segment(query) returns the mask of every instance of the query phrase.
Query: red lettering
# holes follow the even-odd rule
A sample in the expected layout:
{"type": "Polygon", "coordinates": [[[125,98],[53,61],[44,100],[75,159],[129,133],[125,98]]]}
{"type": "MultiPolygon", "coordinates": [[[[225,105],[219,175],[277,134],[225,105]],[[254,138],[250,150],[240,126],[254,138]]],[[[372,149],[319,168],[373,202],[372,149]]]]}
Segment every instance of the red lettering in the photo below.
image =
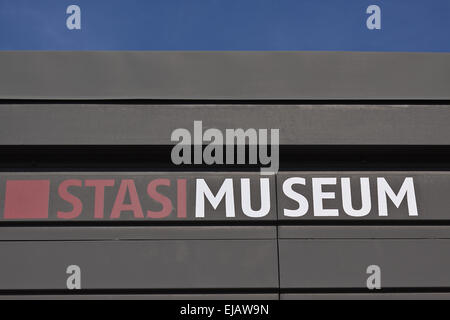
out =
{"type": "Polygon", "coordinates": [[[119,218],[122,211],[133,211],[134,217],[137,218],[144,218],[141,205],[139,199],[135,185],[134,180],[129,179],[125,179],[121,181],[119,189],[111,214],[111,218],[119,218]],[[129,192],[131,204],[125,204],[124,202],[127,191],[129,192]]]}
{"type": "Polygon", "coordinates": [[[73,219],[79,216],[82,211],[83,206],[81,200],[77,197],[68,192],[68,188],[71,186],[75,186],[82,187],[82,181],[75,179],[70,179],[62,182],[61,183],[58,188],[58,193],[61,198],[66,201],[72,204],[73,210],[69,212],[58,211],[57,214],[58,218],[69,219],[73,219]]]}
{"type": "Polygon", "coordinates": [[[186,179],[178,179],[177,182],[177,217],[180,218],[186,218],[186,179]]]}
{"type": "Polygon", "coordinates": [[[147,191],[148,195],[157,202],[161,203],[162,207],[162,211],[155,211],[147,210],[147,217],[152,218],[163,218],[169,216],[173,209],[173,206],[171,200],[157,191],[157,186],[163,185],[164,186],[170,186],[170,179],[155,179],[148,184],[147,191]]]}
{"type": "Polygon", "coordinates": [[[96,188],[95,189],[94,208],[94,218],[100,219],[104,217],[104,197],[105,187],[110,187],[114,186],[114,180],[110,179],[112,180],[85,180],[85,186],[92,187],[96,188]]]}

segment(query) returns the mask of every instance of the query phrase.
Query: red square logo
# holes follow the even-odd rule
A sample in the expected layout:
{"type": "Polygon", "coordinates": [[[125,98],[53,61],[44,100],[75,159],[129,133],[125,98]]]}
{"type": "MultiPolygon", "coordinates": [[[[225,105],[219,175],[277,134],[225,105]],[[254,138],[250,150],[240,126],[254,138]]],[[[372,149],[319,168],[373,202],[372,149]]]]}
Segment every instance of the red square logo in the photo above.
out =
{"type": "Polygon", "coordinates": [[[50,180],[7,180],[6,185],[4,216],[5,219],[43,219],[48,218],[49,194],[50,180]]]}

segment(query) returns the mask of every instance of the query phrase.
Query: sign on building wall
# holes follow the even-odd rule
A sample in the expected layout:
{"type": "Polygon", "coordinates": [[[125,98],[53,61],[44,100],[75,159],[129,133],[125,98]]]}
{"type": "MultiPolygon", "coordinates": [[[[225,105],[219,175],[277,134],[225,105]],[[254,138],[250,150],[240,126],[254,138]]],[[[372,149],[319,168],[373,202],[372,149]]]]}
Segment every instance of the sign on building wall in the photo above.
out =
{"type": "Polygon", "coordinates": [[[446,194],[450,187],[450,175],[446,173],[420,172],[403,172],[399,173],[385,172],[298,172],[280,173],[276,176],[262,176],[258,173],[157,173],[69,173],[25,173],[7,174],[0,176],[0,213],[3,221],[27,220],[80,221],[198,221],[208,221],[281,220],[285,221],[316,220],[320,221],[333,220],[449,220],[447,209],[450,205],[450,200],[446,194]]]}

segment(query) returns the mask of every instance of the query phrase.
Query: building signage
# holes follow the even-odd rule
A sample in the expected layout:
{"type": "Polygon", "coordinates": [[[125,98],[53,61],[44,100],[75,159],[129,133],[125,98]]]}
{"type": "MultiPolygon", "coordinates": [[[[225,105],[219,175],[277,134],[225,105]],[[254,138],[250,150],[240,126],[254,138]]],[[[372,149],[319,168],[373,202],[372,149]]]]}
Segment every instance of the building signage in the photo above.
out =
{"type": "Polygon", "coordinates": [[[100,221],[133,220],[218,220],[275,219],[275,184],[273,176],[261,178],[259,174],[229,174],[223,175],[214,173],[208,174],[139,173],[121,174],[114,173],[106,174],[43,174],[19,174],[2,178],[3,220],[10,220],[96,220],[100,221]]]}
{"type": "Polygon", "coordinates": [[[26,173],[6,174],[0,177],[1,215],[3,221],[24,220],[53,220],[60,221],[75,220],[79,221],[92,220],[104,221],[127,220],[134,221],[153,220],[189,221],[216,220],[305,220],[347,219],[366,220],[380,219],[395,220],[445,220],[449,218],[446,208],[450,206],[450,199],[446,193],[450,188],[450,175],[446,173],[418,172],[393,173],[389,172],[290,172],[280,173],[275,176],[263,176],[257,173],[159,173],[26,173]]]}

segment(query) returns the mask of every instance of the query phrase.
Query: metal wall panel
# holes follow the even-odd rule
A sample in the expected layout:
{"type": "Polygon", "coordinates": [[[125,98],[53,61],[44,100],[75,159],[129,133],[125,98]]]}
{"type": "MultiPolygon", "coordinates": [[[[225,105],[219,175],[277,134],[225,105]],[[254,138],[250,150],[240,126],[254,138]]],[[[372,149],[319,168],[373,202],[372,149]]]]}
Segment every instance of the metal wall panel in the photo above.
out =
{"type": "Polygon", "coordinates": [[[416,293],[410,292],[412,293],[318,293],[312,294],[308,293],[302,294],[281,294],[280,297],[281,300],[450,300],[450,293],[438,293],[440,292],[432,293],[416,293]]]}
{"type": "Polygon", "coordinates": [[[0,98],[7,99],[238,99],[446,99],[450,98],[450,53],[350,52],[203,52],[133,51],[41,52],[8,51],[0,53],[0,98]]]}
{"type": "Polygon", "coordinates": [[[203,128],[216,128],[223,131],[228,128],[253,128],[280,129],[280,145],[450,145],[450,108],[446,105],[310,105],[306,104],[296,105],[239,104],[227,105],[178,105],[134,103],[126,104],[66,103],[39,104],[7,103],[0,106],[0,145],[163,145],[172,145],[171,134],[176,128],[185,128],[193,134],[194,120],[203,121],[203,128]]]}
{"type": "Polygon", "coordinates": [[[290,226],[282,225],[278,227],[278,237],[281,239],[450,239],[450,226],[444,225],[434,225],[430,226],[416,225],[405,225],[401,226],[397,225],[393,226],[385,225],[371,226],[373,225],[359,225],[355,226],[343,225],[328,225],[324,226],[320,225],[307,225],[309,226],[295,225],[290,226]]]}
{"type": "Polygon", "coordinates": [[[286,239],[279,239],[280,267],[280,283],[281,289],[305,289],[324,288],[333,289],[340,288],[367,289],[367,280],[369,276],[367,272],[368,266],[375,265],[379,266],[381,270],[381,287],[385,289],[390,288],[450,288],[450,240],[445,239],[378,239],[374,240],[350,239],[346,240],[336,239],[312,239],[308,240],[286,239]]]}
{"type": "Polygon", "coordinates": [[[81,269],[81,289],[195,289],[244,288],[273,290],[278,287],[278,278],[277,245],[275,240],[156,240],[154,241],[14,241],[0,242],[0,255],[2,259],[0,266],[0,290],[65,289],[68,276],[66,272],[68,266],[77,264],[81,269]]]}
{"type": "Polygon", "coordinates": [[[53,295],[49,294],[29,295],[24,294],[22,295],[0,295],[0,300],[229,300],[278,300],[280,295],[273,293],[271,294],[78,294],[80,295],[72,294],[65,294],[53,295]]]}
{"type": "MultiPolygon", "coordinates": [[[[0,178],[1,209],[4,218],[11,205],[11,189],[7,192],[7,181],[48,181],[48,192],[55,195],[62,195],[58,188],[64,180],[81,180],[81,190],[69,189],[84,203],[81,219],[57,219],[56,210],[71,211],[72,207],[58,198],[49,197],[49,219],[2,219],[13,223],[0,226],[0,254],[4,262],[0,266],[0,289],[5,299],[20,297],[20,291],[25,294],[23,298],[47,299],[58,295],[48,290],[66,290],[66,268],[70,265],[79,265],[82,271],[82,290],[108,290],[115,295],[109,298],[130,298],[134,296],[147,299],[178,298],[224,298],[217,290],[228,290],[230,297],[246,299],[261,294],[263,298],[275,298],[277,289],[281,291],[283,299],[349,298],[366,299],[402,299],[433,298],[446,299],[450,281],[447,271],[450,266],[450,238],[449,227],[440,222],[447,220],[446,210],[450,177],[448,172],[376,172],[365,172],[281,172],[270,178],[271,208],[268,218],[251,219],[240,212],[235,220],[238,225],[229,225],[222,202],[216,210],[208,209],[205,220],[187,219],[191,224],[182,225],[178,218],[168,219],[164,225],[101,225],[112,219],[94,219],[92,214],[95,210],[93,188],[82,190],[88,180],[114,180],[115,184],[105,195],[105,213],[110,212],[122,180],[134,180],[140,200],[145,195],[148,183],[155,179],[168,178],[174,186],[179,178],[188,179],[188,203],[194,199],[192,180],[199,177],[204,177],[215,194],[226,176],[239,182],[242,177],[252,180],[252,204],[255,210],[260,202],[259,187],[260,173],[200,173],[88,172],[54,173],[42,172],[4,173],[0,178]],[[306,185],[296,190],[306,197],[312,206],[311,179],[315,177],[336,177],[336,185],[324,186],[323,192],[336,192],[335,199],[324,199],[325,208],[338,208],[341,214],[331,220],[313,216],[311,211],[298,218],[283,217],[283,208],[296,209],[296,203],[291,203],[283,191],[283,181],[290,177],[305,177],[306,185]],[[418,216],[408,216],[406,197],[397,209],[391,202],[387,218],[378,215],[376,177],[383,177],[397,194],[406,177],[413,177],[418,216]],[[361,204],[360,177],[369,177],[374,212],[359,218],[348,217],[343,211],[340,187],[342,177],[351,177],[352,202],[357,209],[361,204]],[[368,275],[366,271],[369,265],[378,265],[381,270],[382,293],[364,292],[368,275]],[[351,219],[361,221],[396,221],[403,225],[345,225],[351,219]],[[321,221],[322,225],[300,225],[303,219],[321,221]],[[193,221],[215,222],[210,225],[193,225],[193,221]],[[100,222],[94,225],[76,225],[77,222],[100,222]],[[407,290],[395,294],[390,291],[396,289],[407,290]],[[420,225],[431,220],[435,225],[420,225]],[[56,221],[75,223],[57,225],[56,221]],[[31,222],[37,225],[20,225],[24,222],[31,222]],[[54,226],[46,225],[46,221],[54,222],[54,226]],[[339,225],[331,225],[342,219],[339,225]],[[181,290],[194,290],[185,293],[181,290]],[[209,290],[203,293],[194,291],[209,290]]],[[[235,205],[237,214],[241,203],[239,185],[235,184],[235,205]]],[[[106,297],[107,293],[87,292],[87,299],[106,297]]],[[[118,222],[153,221],[136,219],[132,216],[118,222]]],[[[164,195],[176,200],[176,192],[168,190],[164,195]]],[[[196,211],[192,203],[187,206],[187,216],[196,211]]],[[[76,298],[69,293],[60,295],[61,299],[76,298]]],[[[18,197],[17,201],[28,203],[28,197],[18,197]]],[[[152,206],[146,199],[141,201],[143,207],[152,206]]],[[[122,201],[130,203],[129,193],[122,201]]],[[[27,186],[19,185],[21,191],[27,190],[27,186]]]]}
{"type": "Polygon", "coordinates": [[[51,226],[39,225],[39,227],[11,226],[0,226],[0,241],[9,241],[13,240],[22,241],[79,240],[93,240],[97,241],[104,240],[227,240],[240,239],[244,240],[257,239],[277,239],[277,234],[276,225],[270,226],[251,225],[247,226],[239,225],[228,226],[224,225],[217,225],[197,226],[193,225],[185,226],[172,226],[168,225],[160,226],[107,226],[103,225],[97,226],[65,226],[55,225],[51,226]]]}

